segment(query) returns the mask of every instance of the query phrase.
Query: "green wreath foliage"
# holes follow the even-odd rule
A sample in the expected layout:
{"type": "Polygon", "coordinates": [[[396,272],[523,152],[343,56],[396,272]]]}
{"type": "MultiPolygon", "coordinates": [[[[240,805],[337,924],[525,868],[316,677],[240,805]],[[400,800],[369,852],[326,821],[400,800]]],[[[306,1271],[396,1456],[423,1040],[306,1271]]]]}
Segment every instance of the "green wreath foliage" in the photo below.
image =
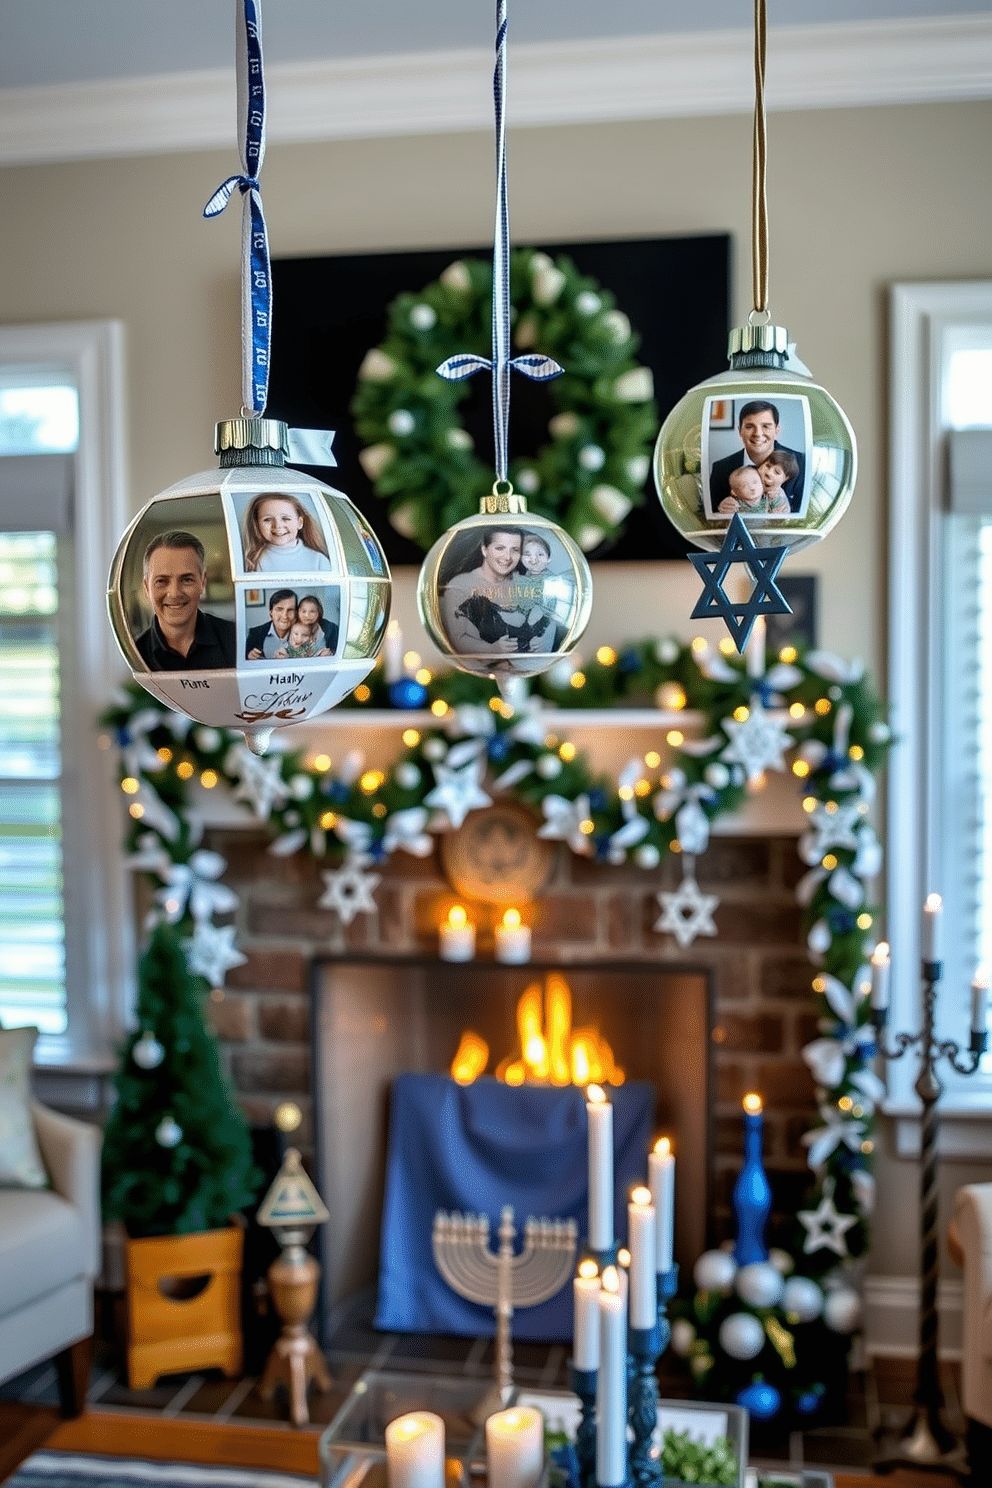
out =
{"type": "MultiPolygon", "coordinates": [[[[651,372],[635,359],[639,341],[611,292],[577,269],[571,259],[520,247],[511,253],[512,353],[536,351],[555,358],[566,371],[548,387],[556,410],[549,423],[549,441],[532,457],[516,457],[509,476],[533,510],[560,523],[587,552],[620,530],[630,507],[641,504],[657,422],[651,372]]],[[[357,435],[366,443],[359,458],[378,495],[389,502],[389,518],[395,528],[426,551],[451,525],[478,512],[479,499],[493,487],[493,469],[478,458],[457,410],[469,393],[467,382],[449,382],[435,372],[444,359],[459,353],[491,354],[492,265],[487,260],[458,259],[419,293],[401,293],[389,307],[386,339],[363,360],[351,411],[357,435]]]]}

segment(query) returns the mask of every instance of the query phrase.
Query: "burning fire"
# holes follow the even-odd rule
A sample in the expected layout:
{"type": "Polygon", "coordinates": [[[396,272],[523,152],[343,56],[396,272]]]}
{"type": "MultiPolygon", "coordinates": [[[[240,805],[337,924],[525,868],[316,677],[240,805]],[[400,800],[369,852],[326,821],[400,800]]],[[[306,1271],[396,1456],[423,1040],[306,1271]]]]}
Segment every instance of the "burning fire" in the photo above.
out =
{"type": "MultiPolygon", "coordinates": [[[[517,1005],[518,1052],[501,1060],[496,1068],[495,1077],[511,1085],[531,1083],[559,1086],[609,1083],[616,1086],[624,1082],[624,1072],[615,1065],[611,1047],[593,1027],[572,1029],[570,990],[563,977],[553,972],[546,979],[543,991],[538,982],[526,988],[517,1005]]],[[[450,1075],[458,1084],[469,1085],[485,1071],[489,1058],[489,1046],[477,1033],[465,1031],[451,1066],[450,1075]]]]}

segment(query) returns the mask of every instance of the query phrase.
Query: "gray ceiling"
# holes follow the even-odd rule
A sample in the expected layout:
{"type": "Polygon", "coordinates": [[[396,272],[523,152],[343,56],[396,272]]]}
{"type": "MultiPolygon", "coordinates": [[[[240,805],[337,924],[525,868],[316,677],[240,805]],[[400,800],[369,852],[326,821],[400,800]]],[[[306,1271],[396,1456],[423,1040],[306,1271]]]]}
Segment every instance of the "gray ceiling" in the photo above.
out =
{"type": "MultiPolygon", "coordinates": [[[[234,0],[58,0],[0,0],[0,88],[64,83],[219,68],[232,64],[234,0]]],[[[480,47],[491,45],[495,6],[487,0],[350,0],[262,0],[265,60],[274,63],[480,47]]],[[[751,0],[612,0],[603,7],[584,0],[509,0],[510,42],[536,42],[750,27],[752,16],[751,0]]],[[[769,26],[988,13],[992,0],[768,0],[769,26]]]]}

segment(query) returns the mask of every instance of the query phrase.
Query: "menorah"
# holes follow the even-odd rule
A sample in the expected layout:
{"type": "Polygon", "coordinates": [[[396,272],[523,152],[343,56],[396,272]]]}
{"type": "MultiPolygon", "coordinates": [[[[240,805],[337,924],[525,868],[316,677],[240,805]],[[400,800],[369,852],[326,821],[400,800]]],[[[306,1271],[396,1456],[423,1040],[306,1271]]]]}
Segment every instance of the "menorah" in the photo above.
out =
{"type": "Polygon", "coordinates": [[[498,1253],[489,1249],[489,1216],[436,1212],[431,1242],[438,1271],[452,1290],[469,1301],[494,1307],[496,1326],[495,1382],[501,1405],[508,1402],[513,1389],[511,1319],[515,1308],[535,1306],[553,1297],[571,1278],[577,1245],[577,1226],[574,1220],[527,1218],[524,1229],[524,1247],[518,1255],[514,1253],[516,1234],[513,1208],[506,1205],[501,1212],[498,1253]]]}
{"type": "Polygon", "coordinates": [[[967,1061],[962,1061],[963,1049],[957,1042],[935,1038],[936,991],[942,975],[942,962],[929,956],[922,959],[923,1027],[917,1034],[899,1033],[892,1048],[885,1046],[886,994],[872,1000],[871,1015],[878,1051],[887,1061],[901,1058],[912,1048],[920,1048],[920,1068],[914,1087],[922,1103],[920,1195],[921,1295],[919,1354],[914,1400],[914,1413],[901,1440],[898,1452],[884,1459],[885,1463],[907,1462],[926,1469],[947,1463],[955,1447],[955,1437],[940,1418],[944,1400],[939,1378],[937,1290],[938,1268],[938,1216],[937,1153],[939,1120],[937,1106],[943,1090],[936,1068],[944,1057],[960,1075],[974,1074],[987,1047],[984,989],[977,980],[973,988],[972,1024],[967,1061]]]}

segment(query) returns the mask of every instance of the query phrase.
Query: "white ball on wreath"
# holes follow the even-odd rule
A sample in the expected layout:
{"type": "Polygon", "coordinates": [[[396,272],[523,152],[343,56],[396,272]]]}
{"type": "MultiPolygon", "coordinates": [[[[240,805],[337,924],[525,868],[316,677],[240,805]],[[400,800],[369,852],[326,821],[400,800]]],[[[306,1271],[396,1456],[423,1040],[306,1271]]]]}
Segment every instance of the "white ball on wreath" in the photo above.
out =
{"type": "Polygon", "coordinates": [[[398,437],[405,437],[411,434],[415,427],[416,423],[413,413],[406,409],[398,409],[391,413],[387,420],[387,426],[392,434],[398,437]]]}
{"type": "Polygon", "coordinates": [[[576,296],[575,307],[580,314],[590,316],[597,314],[602,308],[602,299],[592,291],[583,291],[576,296]]]}
{"type": "Polygon", "coordinates": [[[655,655],[658,662],[664,665],[672,665],[679,657],[679,643],[671,637],[659,639],[655,647],[655,655]]]}
{"type": "Polygon", "coordinates": [[[537,760],[535,766],[536,773],[544,780],[551,780],[556,778],[561,774],[563,767],[560,757],[556,754],[549,753],[540,756],[537,760]]]}
{"type": "Polygon", "coordinates": [[[775,1307],[782,1296],[784,1283],[779,1271],[769,1262],[754,1262],[740,1268],[735,1278],[735,1288],[741,1299],[750,1305],[759,1308],[775,1307]]]}
{"type": "Polygon", "coordinates": [[[606,454],[600,446],[593,444],[583,446],[579,451],[578,462],[581,468],[590,472],[596,472],[602,469],[606,461],[606,454]]]}
{"type": "Polygon", "coordinates": [[[718,1340],[720,1347],[733,1358],[744,1361],[757,1357],[764,1346],[765,1336],[763,1327],[759,1320],[749,1313],[736,1313],[727,1317],[720,1326],[718,1340]]]}
{"type": "Polygon", "coordinates": [[[792,1276],[786,1281],[782,1296],[782,1307],[788,1316],[802,1322],[809,1322],[821,1315],[824,1303],[823,1293],[817,1283],[810,1278],[799,1276],[792,1276]]]}
{"type": "Polygon", "coordinates": [[[729,1291],[733,1285],[737,1270],[737,1264],[732,1254],[722,1250],[711,1250],[704,1253],[697,1259],[693,1271],[693,1279],[699,1289],[705,1291],[729,1291]]]}
{"type": "Polygon", "coordinates": [[[174,1148],[182,1139],[183,1133],[182,1129],[171,1115],[167,1115],[160,1122],[156,1128],[155,1133],[156,1142],[161,1146],[168,1149],[174,1148]]]}
{"type": "Polygon", "coordinates": [[[436,763],[445,758],[447,754],[447,746],[442,739],[435,737],[427,740],[424,745],[423,752],[425,757],[432,763],[436,763]]]}
{"type": "Polygon", "coordinates": [[[146,1029],[135,1043],[132,1050],[132,1057],[134,1061],[141,1069],[150,1070],[158,1067],[164,1059],[165,1051],[163,1047],[151,1031],[146,1029]]]}
{"type": "Polygon", "coordinates": [[[651,870],[659,865],[661,858],[659,849],[654,844],[646,843],[641,845],[635,850],[634,857],[636,864],[643,869],[651,870]]]}
{"type": "Polygon", "coordinates": [[[540,487],[540,478],[537,472],[531,468],[524,468],[517,473],[516,484],[520,491],[527,495],[534,495],[540,487]]]}
{"type": "Polygon", "coordinates": [[[862,1314],[862,1305],[860,1296],[852,1288],[841,1287],[826,1293],[823,1305],[823,1318],[828,1328],[839,1334],[851,1334],[860,1326],[862,1314]]]}
{"type": "Polygon", "coordinates": [[[411,761],[403,761],[396,767],[395,776],[397,783],[403,790],[414,790],[419,786],[422,780],[421,771],[411,761]]]}
{"type": "Polygon", "coordinates": [[[431,306],[425,303],[418,303],[412,307],[410,314],[410,320],[415,329],[425,331],[431,330],[437,322],[437,315],[431,306]]]}
{"type": "Polygon", "coordinates": [[[671,1326],[670,1345],[674,1353],[681,1357],[687,1357],[696,1338],[696,1330],[692,1323],[686,1319],[676,1319],[671,1326]]]}

